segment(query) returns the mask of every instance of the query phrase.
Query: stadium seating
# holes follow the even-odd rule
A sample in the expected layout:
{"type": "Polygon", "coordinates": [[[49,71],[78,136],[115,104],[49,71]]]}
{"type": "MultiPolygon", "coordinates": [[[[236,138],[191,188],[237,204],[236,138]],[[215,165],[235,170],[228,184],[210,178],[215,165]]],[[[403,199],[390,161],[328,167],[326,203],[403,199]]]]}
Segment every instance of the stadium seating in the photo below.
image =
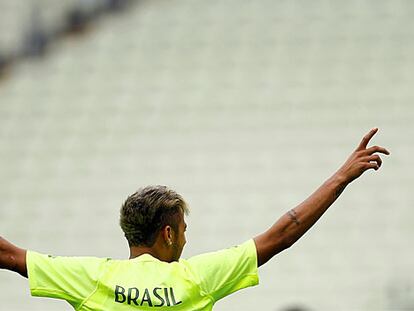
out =
{"type": "MultiPolygon", "coordinates": [[[[118,225],[118,212],[123,200],[138,187],[150,184],[167,184],[184,195],[191,207],[184,257],[236,245],[264,231],[283,213],[302,201],[342,164],[365,132],[376,125],[381,129],[373,143],[387,146],[393,152],[379,172],[369,172],[350,186],[316,226],[291,248],[260,269],[260,286],[233,295],[218,303],[215,310],[279,310],[288,305],[300,304],[319,311],[355,311],[408,310],[414,308],[414,254],[410,238],[414,234],[411,163],[414,110],[412,102],[414,36],[413,3],[409,1],[217,1],[166,1],[146,0],[138,3],[125,13],[99,19],[85,36],[64,38],[52,47],[45,59],[24,61],[14,68],[10,78],[0,82],[0,234],[26,248],[57,255],[81,255],[123,258],[128,257],[127,246],[118,225]]],[[[68,304],[29,297],[27,281],[0,270],[0,310],[72,310],[68,304]]],[[[30,10],[20,1],[0,1],[0,9],[14,10],[16,18],[0,18],[0,47],[14,49],[30,10]]],[[[66,6],[76,1],[42,1],[41,7],[51,24],[59,22],[66,6]]]]}

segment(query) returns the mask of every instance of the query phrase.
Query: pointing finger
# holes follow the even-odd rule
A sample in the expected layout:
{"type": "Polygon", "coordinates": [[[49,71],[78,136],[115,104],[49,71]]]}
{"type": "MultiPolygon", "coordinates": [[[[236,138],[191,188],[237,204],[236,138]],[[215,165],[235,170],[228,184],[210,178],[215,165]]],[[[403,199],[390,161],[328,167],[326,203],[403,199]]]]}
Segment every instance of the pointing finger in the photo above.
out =
{"type": "Polygon", "coordinates": [[[373,128],[372,130],[365,135],[357,148],[357,150],[362,150],[366,149],[367,146],[369,142],[376,133],[378,130],[378,128],[373,128]]]}

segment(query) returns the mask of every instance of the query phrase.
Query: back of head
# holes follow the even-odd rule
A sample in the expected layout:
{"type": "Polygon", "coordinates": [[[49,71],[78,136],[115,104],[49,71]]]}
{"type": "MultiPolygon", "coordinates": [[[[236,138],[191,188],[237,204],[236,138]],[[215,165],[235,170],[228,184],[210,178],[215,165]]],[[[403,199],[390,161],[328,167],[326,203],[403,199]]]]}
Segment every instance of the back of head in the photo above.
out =
{"type": "Polygon", "coordinates": [[[120,215],[120,225],[130,246],[146,246],[150,247],[154,244],[159,232],[164,226],[169,225],[175,230],[177,230],[180,214],[188,214],[188,208],[182,196],[165,186],[157,185],[155,186],[148,186],[140,189],[133,194],[129,196],[121,208],[120,215]]]}

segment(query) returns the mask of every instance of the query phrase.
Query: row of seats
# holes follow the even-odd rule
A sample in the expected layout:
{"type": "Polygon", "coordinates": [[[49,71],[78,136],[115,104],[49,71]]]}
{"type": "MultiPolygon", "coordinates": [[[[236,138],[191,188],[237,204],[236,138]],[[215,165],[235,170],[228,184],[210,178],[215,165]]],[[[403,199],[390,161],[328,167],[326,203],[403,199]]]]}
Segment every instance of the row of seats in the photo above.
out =
{"type": "MultiPolygon", "coordinates": [[[[119,209],[125,198],[139,187],[149,184],[166,184],[183,194],[191,209],[184,257],[232,246],[263,232],[288,210],[301,202],[342,164],[367,130],[376,125],[381,129],[371,144],[386,145],[391,151],[380,171],[367,173],[348,187],[340,199],[299,242],[260,269],[260,286],[233,295],[218,303],[215,310],[283,310],[290,305],[303,305],[310,310],[367,311],[399,311],[413,309],[412,276],[414,257],[409,238],[414,233],[411,191],[414,182],[410,172],[414,109],[411,103],[413,35],[412,3],[408,1],[303,1],[148,1],[141,1],[123,14],[107,16],[81,37],[68,37],[56,43],[44,59],[23,61],[14,68],[12,75],[0,84],[0,234],[23,247],[54,255],[82,255],[121,258],[128,257],[127,246],[118,224],[119,209]]],[[[26,281],[1,270],[0,275],[0,310],[70,310],[70,306],[60,302],[29,298],[26,281]]],[[[56,12],[77,2],[69,1],[48,5],[48,10],[56,12]]],[[[8,4],[21,14],[30,9],[17,3],[8,4]]],[[[10,34],[0,28],[0,41],[10,34]]]]}

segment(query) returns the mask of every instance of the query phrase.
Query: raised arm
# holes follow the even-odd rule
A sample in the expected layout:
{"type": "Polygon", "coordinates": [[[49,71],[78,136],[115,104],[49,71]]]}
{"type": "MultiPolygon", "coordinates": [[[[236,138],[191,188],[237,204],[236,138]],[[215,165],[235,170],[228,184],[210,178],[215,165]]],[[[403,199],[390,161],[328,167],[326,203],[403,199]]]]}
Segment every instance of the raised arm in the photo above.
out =
{"type": "Polygon", "coordinates": [[[0,236],[0,269],[5,269],[16,272],[20,274],[25,277],[27,277],[26,260],[26,250],[17,247],[6,240],[0,236]]]}
{"type": "Polygon", "coordinates": [[[361,141],[357,148],[335,174],[327,180],[310,196],[303,202],[283,215],[272,227],[262,234],[254,238],[256,244],[258,259],[258,266],[261,266],[278,253],[291,246],[312,227],[315,223],[340,195],[348,184],[360,176],[366,171],[370,169],[378,170],[381,167],[382,161],[378,153],[389,155],[389,153],[384,147],[375,146],[367,148],[368,143],[379,129],[373,128],[361,141]]]}

